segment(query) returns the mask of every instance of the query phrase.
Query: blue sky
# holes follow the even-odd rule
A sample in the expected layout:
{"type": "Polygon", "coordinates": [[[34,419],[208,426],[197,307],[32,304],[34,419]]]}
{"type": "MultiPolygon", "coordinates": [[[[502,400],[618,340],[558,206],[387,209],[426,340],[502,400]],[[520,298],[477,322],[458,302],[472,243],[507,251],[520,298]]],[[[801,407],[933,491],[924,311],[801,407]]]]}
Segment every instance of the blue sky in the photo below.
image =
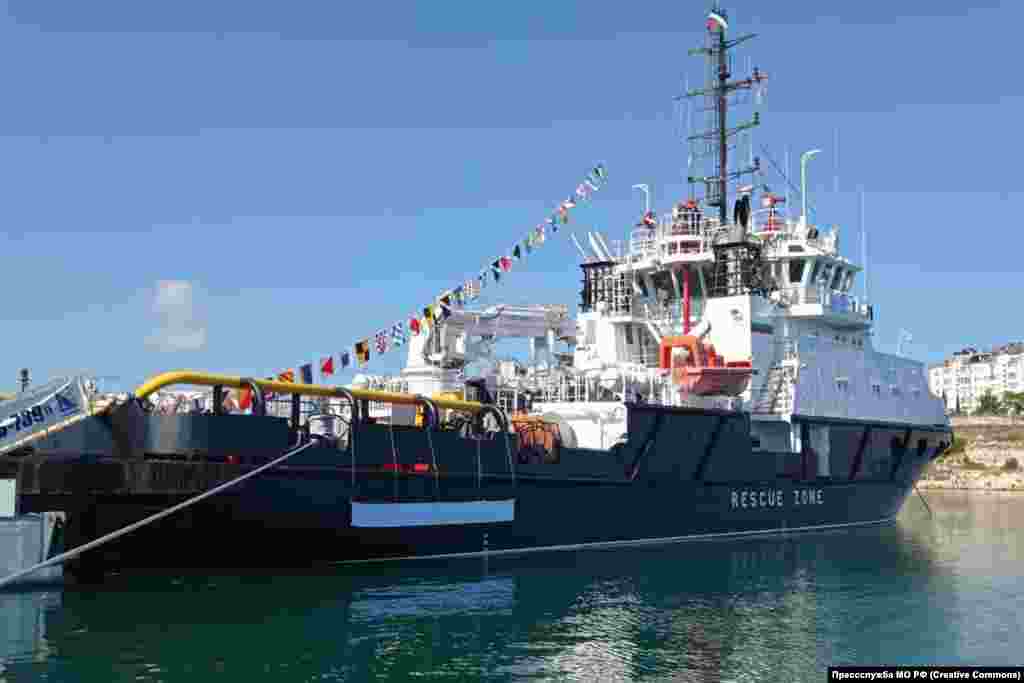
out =
{"type": "MultiPolygon", "coordinates": [[[[126,388],[162,370],[185,368],[263,375],[342,349],[422,306],[440,291],[474,274],[550,213],[597,160],[607,164],[611,182],[587,207],[574,211],[572,229],[600,228],[613,239],[624,237],[642,205],[633,183],[650,183],[659,211],[684,195],[685,153],[673,100],[687,75],[699,81],[701,64],[684,52],[701,41],[706,3],[494,3],[179,2],[169,3],[7,1],[0,15],[0,231],[3,346],[0,388],[14,386],[18,367],[30,367],[35,380],[78,369],[120,378],[126,388]],[[191,289],[157,287],[166,280],[191,282],[191,289]]],[[[1022,9],[992,2],[956,10],[935,2],[867,3],[762,4],[745,0],[728,6],[734,31],[760,33],[748,52],[771,79],[757,137],[780,161],[787,143],[796,155],[815,146],[825,150],[811,165],[812,198],[826,223],[839,223],[846,254],[860,257],[856,189],[865,187],[871,293],[878,310],[877,347],[892,351],[901,327],[914,334],[909,353],[930,363],[968,344],[984,346],[1024,337],[1017,308],[1024,238],[1019,172],[1023,83],[1014,75],[1022,9]],[[840,128],[839,193],[835,190],[833,135],[840,128]]],[[[576,304],[579,275],[575,251],[565,238],[549,242],[488,293],[488,301],[576,304]]],[[[371,365],[373,372],[396,372],[404,358],[395,351],[371,365]]]]}

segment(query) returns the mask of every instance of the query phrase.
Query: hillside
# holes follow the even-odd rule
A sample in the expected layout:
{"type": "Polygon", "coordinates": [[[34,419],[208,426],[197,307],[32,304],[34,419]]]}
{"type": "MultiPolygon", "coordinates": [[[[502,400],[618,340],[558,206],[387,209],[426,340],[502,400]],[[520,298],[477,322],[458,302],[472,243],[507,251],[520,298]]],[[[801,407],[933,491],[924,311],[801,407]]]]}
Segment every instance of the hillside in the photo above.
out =
{"type": "Polygon", "coordinates": [[[930,469],[920,484],[921,488],[1004,490],[1024,490],[1024,420],[1001,417],[954,417],[952,421],[956,437],[956,442],[950,452],[931,465],[930,469]]]}

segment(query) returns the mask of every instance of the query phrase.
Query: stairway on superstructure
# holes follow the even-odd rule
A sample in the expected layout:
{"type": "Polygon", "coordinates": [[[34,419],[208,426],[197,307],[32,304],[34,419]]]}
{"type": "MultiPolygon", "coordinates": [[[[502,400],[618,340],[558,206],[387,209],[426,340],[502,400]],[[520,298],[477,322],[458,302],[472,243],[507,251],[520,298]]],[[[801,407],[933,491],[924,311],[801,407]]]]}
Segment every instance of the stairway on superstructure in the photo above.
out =
{"type": "Polygon", "coordinates": [[[777,414],[791,412],[793,405],[793,395],[792,368],[785,365],[773,365],[768,371],[767,375],[759,390],[757,398],[754,403],[752,412],[762,414],[777,414]]]}

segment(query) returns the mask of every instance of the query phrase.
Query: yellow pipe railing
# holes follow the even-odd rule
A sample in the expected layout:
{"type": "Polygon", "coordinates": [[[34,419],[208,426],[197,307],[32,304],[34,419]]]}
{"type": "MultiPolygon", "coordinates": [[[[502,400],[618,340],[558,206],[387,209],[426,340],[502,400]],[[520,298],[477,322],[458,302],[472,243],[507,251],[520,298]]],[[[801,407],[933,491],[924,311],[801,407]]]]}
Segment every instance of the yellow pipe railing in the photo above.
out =
{"type": "MultiPolygon", "coordinates": [[[[164,373],[150,379],[135,390],[134,395],[138,398],[144,398],[165,387],[179,384],[206,386],[221,386],[239,389],[248,387],[251,382],[262,390],[276,393],[326,397],[340,397],[339,387],[287,382],[238,376],[225,375],[196,371],[184,370],[164,373]]],[[[422,405],[423,399],[411,394],[345,388],[355,399],[403,405],[422,405]]],[[[487,407],[477,402],[440,398],[431,400],[437,407],[469,412],[478,412],[487,407]]]]}

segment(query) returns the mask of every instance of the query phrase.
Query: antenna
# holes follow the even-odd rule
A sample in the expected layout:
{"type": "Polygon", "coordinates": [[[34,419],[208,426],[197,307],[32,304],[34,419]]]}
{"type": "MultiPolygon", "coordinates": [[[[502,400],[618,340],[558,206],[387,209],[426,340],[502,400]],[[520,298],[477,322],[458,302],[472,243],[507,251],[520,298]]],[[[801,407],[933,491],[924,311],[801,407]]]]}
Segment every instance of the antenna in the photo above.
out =
{"type": "Polygon", "coordinates": [[[574,233],[570,233],[570,237],[572,242],[581,256],[585,262],[590,262],[591,259],[579,243],[574,233]]]}
{"type": "Polygon", "coordinates": [[[610,254],[603,251],[602,246],[595,238],[595,232],[588,232],[588,238],[592,251],[596,256],[596,261],[608,261],[612,260],[610,254]]]}
{"type": "Polygon", "coordinates": [[[806,226],[807,220],[807,196],[806,167],[811,158],[822,151],[819,148],[805,152],[801,157],[801,188],[802,208],[800,222],[802,226],[806,226]]]}
{"type": "Polygon", "coordinates": [[[755,67],[751,76],[745,79],[730,81],[730,50],[753,38],[757,34],[749,34],[727,41],[728,19],[727,13],[716,5],[707,14],[705,46],[689,50],[689,55],[706,57],[707,80],[703,88],[688,91],[683,97],[690,98],[703,97],[708,118],[708,129],[687,136],[692,155],[707,160],[704,176],[687,175],[688,184],[703,183],[705,187],[704,204],[718,207],[720,223],[724,225],[728,223],[728,182],[742,176],[759,172],[759,160],[755,156],[751,166],[730,172],[728,164],[729,140],[760,124],[759,112],[755,111],[751,120],[734,127],[728,127],[728,111],[731,93],[741,90],[750,90],[768,78],[755,67]]]}
{"type": "MultiPolygon", "coordinates": [[[[774,159],[766,146],[762,144],[761,149],[762,153],[769,163],[776,171],[785,183],[785,188],[786,192],[785,197],[787,203],[790,197],[790,190],[799,192],[799,188],[795,187],[790,179],[789,170],[789,149],[787,145],[786,150],[786,157],[785,161],[786,165],[785,169],[774,159]]],[[[811,212],[816,212],[816,208],[813,201],[808,199],[808,207],[811,212]]]]}
{"type": "Polygon", "coordinates": [[[645,215],[650,212],[650,190],[649,185],[645,184],[634,184],[631,189],[637,189],[641,190],[644,194],[645,198],[645,215]]]}
{"type": "Polygon", "coordinates": [[[865,216],[864,201],[865,195],[863,186],[860,187],[860,220],[863,273],[862,287],[865,302],[869,302],[868,273],[867,248],[867,238],[865,226],[865,216]]]}
{"type": "MultiPolygon", "coordinates": [[[[691,174],[694,160],[694,156],[692,148],[688,151],[687,162],[687,171],[686,176],[688,180],[689,190],[689,199],[694,199],[694,192],[691,174]]],[[[688,100],[686,103],[686,140],[693,129],[692,122],[692,112],[693,108],[688,100]]],[[[689,92],[689,76],[687,76],[685,82],[686,92],[689,92]]]]}
{"type": "Polygon", "coordinates": [[[791,175],[790,146],[788,143],[785,148],[785,171],[782,175],[786,182],[785,193],[785,202],[787,207],[791,206],[790,201],[790,190],[791,184],[790,179],[791,175]]]}
{"type": "Polygon", "coordinates": [[[609,249],[608,244],[605,238],[599,231],[595,230],[592,234],[600,246],[604,253],[608,255],[607,260],[612,260],[612,254],[613,252],[609,249]]]}
{"type": "Polygon", "coordinates": [[[833,192],[837,195],[839,192],[839,129],[837,126],[834,130],[834,160],[833,158],[834,166],[834,183],[833,192]]]}
{"type": "MultiPolygon", "coordinates": [[[[753,167],[755,163],[754,158],[754,129],[752,128],[747,131],[746,135],[748,146],[748,166],[753,167]]],[[[752,73],[753,69],[752,59],[751,55],[747,55],[746,66],[746,73],[752,73]]],[[[759,99],[760,91],[759,89],[755,91],[755,99],[759,99]]]]}
{"type": "Polygon", "coordinates": [[[900,329],[896,349],[896,355],[902,356],[903,352],[904,346],[912,342],[913,338],[912,334],[905,329],[900,329]]]}

